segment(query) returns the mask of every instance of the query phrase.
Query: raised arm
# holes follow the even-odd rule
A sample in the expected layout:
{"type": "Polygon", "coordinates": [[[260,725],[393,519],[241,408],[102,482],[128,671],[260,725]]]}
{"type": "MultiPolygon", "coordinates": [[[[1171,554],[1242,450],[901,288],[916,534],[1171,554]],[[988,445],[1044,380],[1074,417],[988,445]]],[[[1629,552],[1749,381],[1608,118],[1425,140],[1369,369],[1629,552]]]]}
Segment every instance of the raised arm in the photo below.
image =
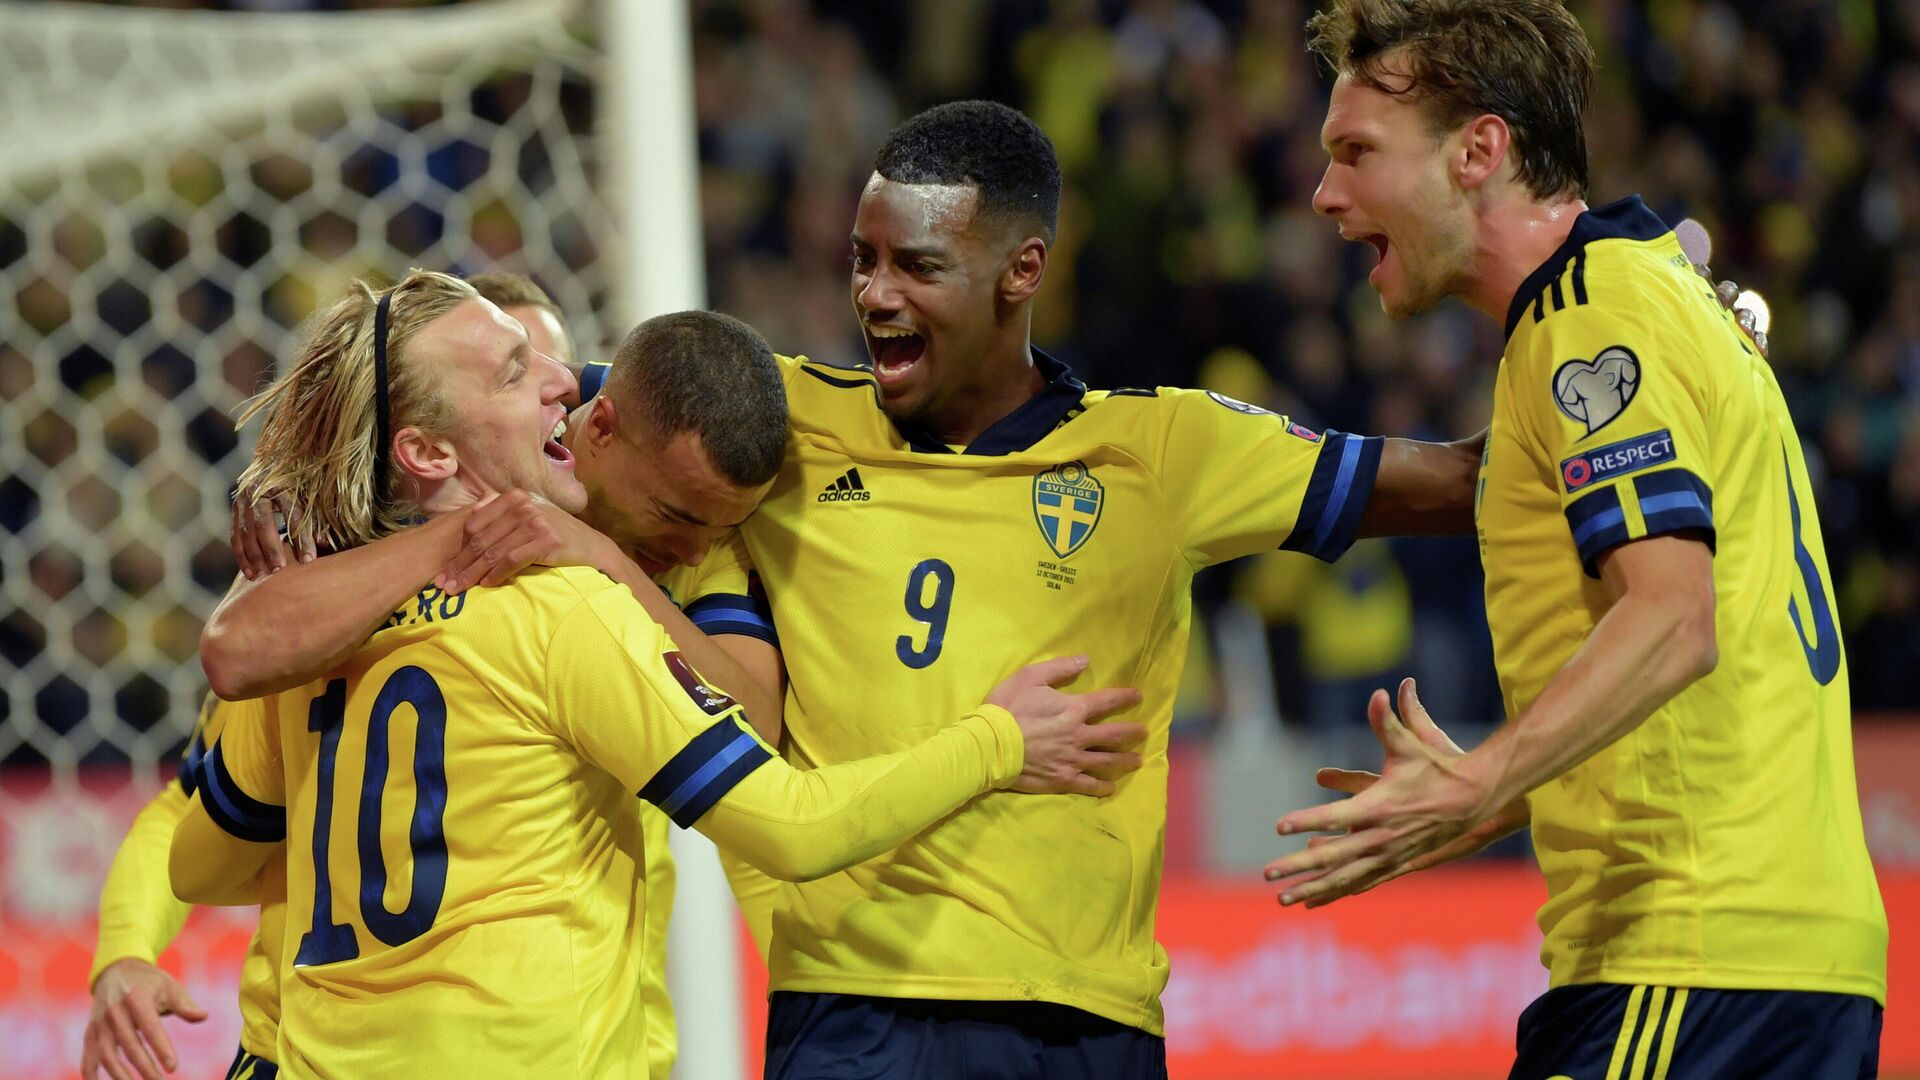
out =
{"type": "Polygon", "coordinates": [[[459,550],[464,540],[462,529],[469,511],[462,510],[357,548],[309,561],[287,563],[283,569],[256,578],[238,577],[202,632],[201,661],[215,694],[230,701],[259,697],[298,686],[335,667],[361,645],[398,608],[417,593],[459,550]]]}
{"type": "Polygon", "coordinates": [[[1357,535],[1364,537],[1404,535],[1444,535],[1471,534],[1474,530],[1474,498],[1487,431],[1470,438],[1448,443],[1433,443],[1394,438],[1385,440],[1373,492],[1359,520],[1357,535]]]}
{"type": "Polygon", "coordinates": [[[1599,574],[1616,599],[1582,646],[1523,713],[1510,719],[1473,751],[1459,758],[1407,745],[1408,763],[1349,800],[1291,813],[1278,823],[1281,833],[1347,831],[1346,835],[1269,865],[1270,881],[1315,872],[1316,877],[1287,886],[1282,903],[1320,902],[1361,891],[1438,852],[1499,815],[1528,792],[1566,772],[1636,728],[1662,704],[1713,670],[1717,663],[1712,552],[1704,541],[1684,533],[1651,537],[1620,545],[1599,556],[1599,574]]]}
{"type": "Polygon", "coordinates": [[[1033,666],[1001,686],[981,708],[905,751],[804,771],[792,769],[751,732],[735,703],[703,682],[672,642],[640,617],[621,590],[608,590],[586,599],[565,621],[548,650],[548,695],[556,732],[591,761],[622,779],[684,828],[697,826],[753,866],[777,878],[800,881],[833,872],[897,845],[981,793],[1003,787],[1105,794],[1114,790],[1110,777],[1137,769],[1138,755],[1103,750],[1144,736],[1138,724],[1091,724],[1092,720],[1138,701],[1135,691],[1118,689],[1071,696],[1051,688],[1085,670],[1084,657],[1033,666]]]}

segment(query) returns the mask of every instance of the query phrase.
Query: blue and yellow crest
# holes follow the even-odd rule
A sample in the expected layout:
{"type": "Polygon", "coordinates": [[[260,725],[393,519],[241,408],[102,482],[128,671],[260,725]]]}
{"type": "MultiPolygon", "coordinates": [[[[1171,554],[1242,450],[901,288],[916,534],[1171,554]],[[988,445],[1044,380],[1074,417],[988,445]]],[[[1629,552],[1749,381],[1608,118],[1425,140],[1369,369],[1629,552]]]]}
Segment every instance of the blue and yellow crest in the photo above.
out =
{"type": "Polygon", "coordinates": [[[1035,477],[1033,487],[1033,503],[1036,522],[1044,538],[1057,557],[1065,559],[1081,548],[1091,537],[1099,521],[1104,499],[1104,488],[1090,473],[1084,462],[1063,463],[1035,477]]]}

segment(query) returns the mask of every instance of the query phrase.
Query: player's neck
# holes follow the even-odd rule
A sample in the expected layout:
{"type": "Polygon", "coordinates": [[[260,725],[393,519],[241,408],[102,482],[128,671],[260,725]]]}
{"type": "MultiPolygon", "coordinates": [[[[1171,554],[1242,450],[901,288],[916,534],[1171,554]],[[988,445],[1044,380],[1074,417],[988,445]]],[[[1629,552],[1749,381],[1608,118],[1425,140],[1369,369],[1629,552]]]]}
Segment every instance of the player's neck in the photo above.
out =
{"type": "Polygon", "coordinates": [[[1513,200],[1486,211],[1480,219],[1474,267],[1467,287],[1459,292],[1463,301],[1504,325],[1514,296],[1529,275],[1543,263],[1566,241],[1578,216],[1589,208],[1583,200],[1576,198],[1537,201],[1529,198],[1513,200]]]}
{"type": "Polygon", "coordinates": [[[468,481],[464,473],[457,473],[452,477],[440,480],[424,481],[416,479],[417,501],[423,516],[430,519],[475,505],[483,496],[491,492],[482,489],[483,485],[468,481]]]}
{"type": "Polygon", "coordinates": [[[1016,346],[1004,349],[996,348],[982,361],[979,380],[959,393],[938,413],[926,416],[922,423],[934,437],[951,446],[969,445],[990,428],[1039,394],[1046,386],[1046,380],[1035,365],[1030,344],[1023,336],[1016,346]]]}

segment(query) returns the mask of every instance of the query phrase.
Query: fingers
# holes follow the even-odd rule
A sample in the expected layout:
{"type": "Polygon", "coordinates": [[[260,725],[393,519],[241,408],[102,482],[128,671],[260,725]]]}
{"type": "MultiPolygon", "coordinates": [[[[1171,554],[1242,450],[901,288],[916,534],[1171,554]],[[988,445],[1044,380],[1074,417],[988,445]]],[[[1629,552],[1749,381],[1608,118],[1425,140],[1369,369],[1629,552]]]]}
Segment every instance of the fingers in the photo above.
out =
{"type": "Polygon", "coordinates": [[[1384,689],[1376,689],[1369,698],[1368,707],[1368,723],[1376,738],[1384,748],[1388,745],[1387,727],[1393,720],[1389,696],[1384,689]]]}
{"type": "Polygon", "coordinates": [[[317,556],[315,541],[311,534],[304,533],[302,527],[306,518],[305,506],[298,504],[290,504],[283,509],[287,536],[292,542],[295,558],[302,563],[311,563],[317,556]]]}
{"type": "Polygon", "coordinates": [[[257,502],[250,492],[236,492],[233,508],[233,522],[231,544],[237,561],[243,573],[251,580],[269,571],[270,564],[264,552],[260,549],[251,524],[254,517],[257,502]]]}
{"type": "Polygon", "coordinates": [[[1322,768],[1316,772],[1316,783],[1323,788],[1352,795],[1356,795],[1370,787],[1380,779],[1380,774],[1370,772],[1332,768],[1322,768]]]}
{"type": "Polygon", "coordinates": [[[175,981],[168,992],[168,1006],[171,1014],[189,1023],[198,1023],[204,1021],[208,1015],[207,1011],[196,1002],[184,986],[175,981]]]}
{"type": "Polygon", "coordinates": [[[1450,754],[1465,753],[1433,720],[1418,697],[1416,681],[1410,677],[1403,680],[1399,688],[1399,708],[1402,722],[1422,742],[1431,748],[1450,754]]]}
{"type": "Polygon", "coordinates": [[[1129,752],[1090,751],[1082,755],[1078,766],[1083,773],[1105,780],[1116,780],[1137,771],[1141,767],[1143,759],[1140,754],[1129,752]]]}
{"type": "Polygon", "coordinates": [[[1145,725],[1137,723],[1102,723],[1086,723],[1081,733],[1081,746],[1090,750],[1096,749],[1116,750],[1145,741],[1147,733],[1145,725]]]}
{"type": "Polygon", "coordinates": [[[1066,793],[1102,797],[1108,797],[1115,793],[1117,786],[1112,781],[1084,773],[1080,773],[1066,780],[1064,785],[1066,793]]]}
{"type": "Polygon", "coordinates": [[[1279,819],[1275,828],[1280,835],[1289,835],[1306,832],[1336,832],[1349,829],[1362,815],[1362,809],[1355,809],[1360,795],[1354,799],[1343,800],[1294,811],[1279,819]]]}
{"type": "Polygon", "coordinates": [[[169,1072],[176,1068],[178,1064],[171,1042],[161,1024],[160,1015],[153,1002],[143,994],[132,994],[124,1001],[138,1030],[144,1038],[147,1046],[158,1058],[161,1065],[169,1072]]]}
{"type": "MultiPolygon", "coordinates": [[[[124,1001],[108,1007],[106,1014],[119,1055],[132,1065],[144,1080],[163,1080],[162,1074],[143,1043],[125,1006],[124,1001]]],[[[105,1060],[111,1073],[114,1055],[109,1054],[105,1060]]]]}
{"type": "Polygon", "coordinates": [[[1343,836],[1330,838],[1326,843],[1314,845],[1272,861],[1265,868],[1266,880],[1277,881],[1313,872],[1332,872],[1358,859],[1376,854],[1376,848],[1386,837],[1386,831],[1377,829],[1369,829],[1343,836]]]}
{"type": "Polygon", "coordinates": [[[1089,658],[1083,654],[1074,656],[1058,657],[1030,664],[1014,674],[1009,681],[1027,685],[1043,685],[1057,687],[1073,679],[1086,670],[1089,664],[1089,658]]]}
{"type": "Polygon", "coordinates": [[[1307,909],[1315,909],[1343,898],[1360,894],[1391,878],[1394,874],[1383,857],[1370,857],[1357,860],[1336,872],[1327,874],[1298,886],[1291,886],[1281,895],[1281,904],[1289,906],[1302,903],[1307,909]]]}
{"type": "MultiPolygon", "coordinates": [[[[1106,688],[1075,695],[1083,711],[1083,715],[1090,721],[1130,708],[1140,703],[1141,693],[1135,688],[1106,688]]],[[[1101,725],[1118,730],[1123,727],[1138,732],[1140,737],[1144,736],[1144,727],[1137,724],[1127,725],[1101,725]]]]}
{"type": "Polygon", "coordinates": [[[82,1080],[97,1080],[99,1068],[99,1056],[95,1045],[100,1033],[96,1022],[90,1022],[83,1035],[83,1052],[79,1069],[82,1080]]]}
{"type": "Polygon", "coordinates": [[[248,524],[255,546],[262,556],[265,572],[269,573],[285,568],[286,558],[278,537],[274,505],[270,499],[262,499],[252,503],[248,524]]]}

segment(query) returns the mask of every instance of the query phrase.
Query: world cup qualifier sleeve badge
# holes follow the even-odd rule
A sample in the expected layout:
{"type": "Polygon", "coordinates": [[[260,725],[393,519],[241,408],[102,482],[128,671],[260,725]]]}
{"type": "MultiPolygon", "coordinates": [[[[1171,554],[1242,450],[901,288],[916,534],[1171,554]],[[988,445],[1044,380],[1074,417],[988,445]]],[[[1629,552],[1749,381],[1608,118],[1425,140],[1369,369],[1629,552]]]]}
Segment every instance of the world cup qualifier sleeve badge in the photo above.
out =
{"type": "Polygon", "coordinates": [[[1032,488],[1032,504],[1036,525],[1044,542],[1058,561],[1040,560],[1039,575],[1053,589],[1072,584],[1077,571],[1063,564],[1092,539],[1100,521],[1106,490],[1082,461],[1059,464],[1036,476],[1032,488]]]}

